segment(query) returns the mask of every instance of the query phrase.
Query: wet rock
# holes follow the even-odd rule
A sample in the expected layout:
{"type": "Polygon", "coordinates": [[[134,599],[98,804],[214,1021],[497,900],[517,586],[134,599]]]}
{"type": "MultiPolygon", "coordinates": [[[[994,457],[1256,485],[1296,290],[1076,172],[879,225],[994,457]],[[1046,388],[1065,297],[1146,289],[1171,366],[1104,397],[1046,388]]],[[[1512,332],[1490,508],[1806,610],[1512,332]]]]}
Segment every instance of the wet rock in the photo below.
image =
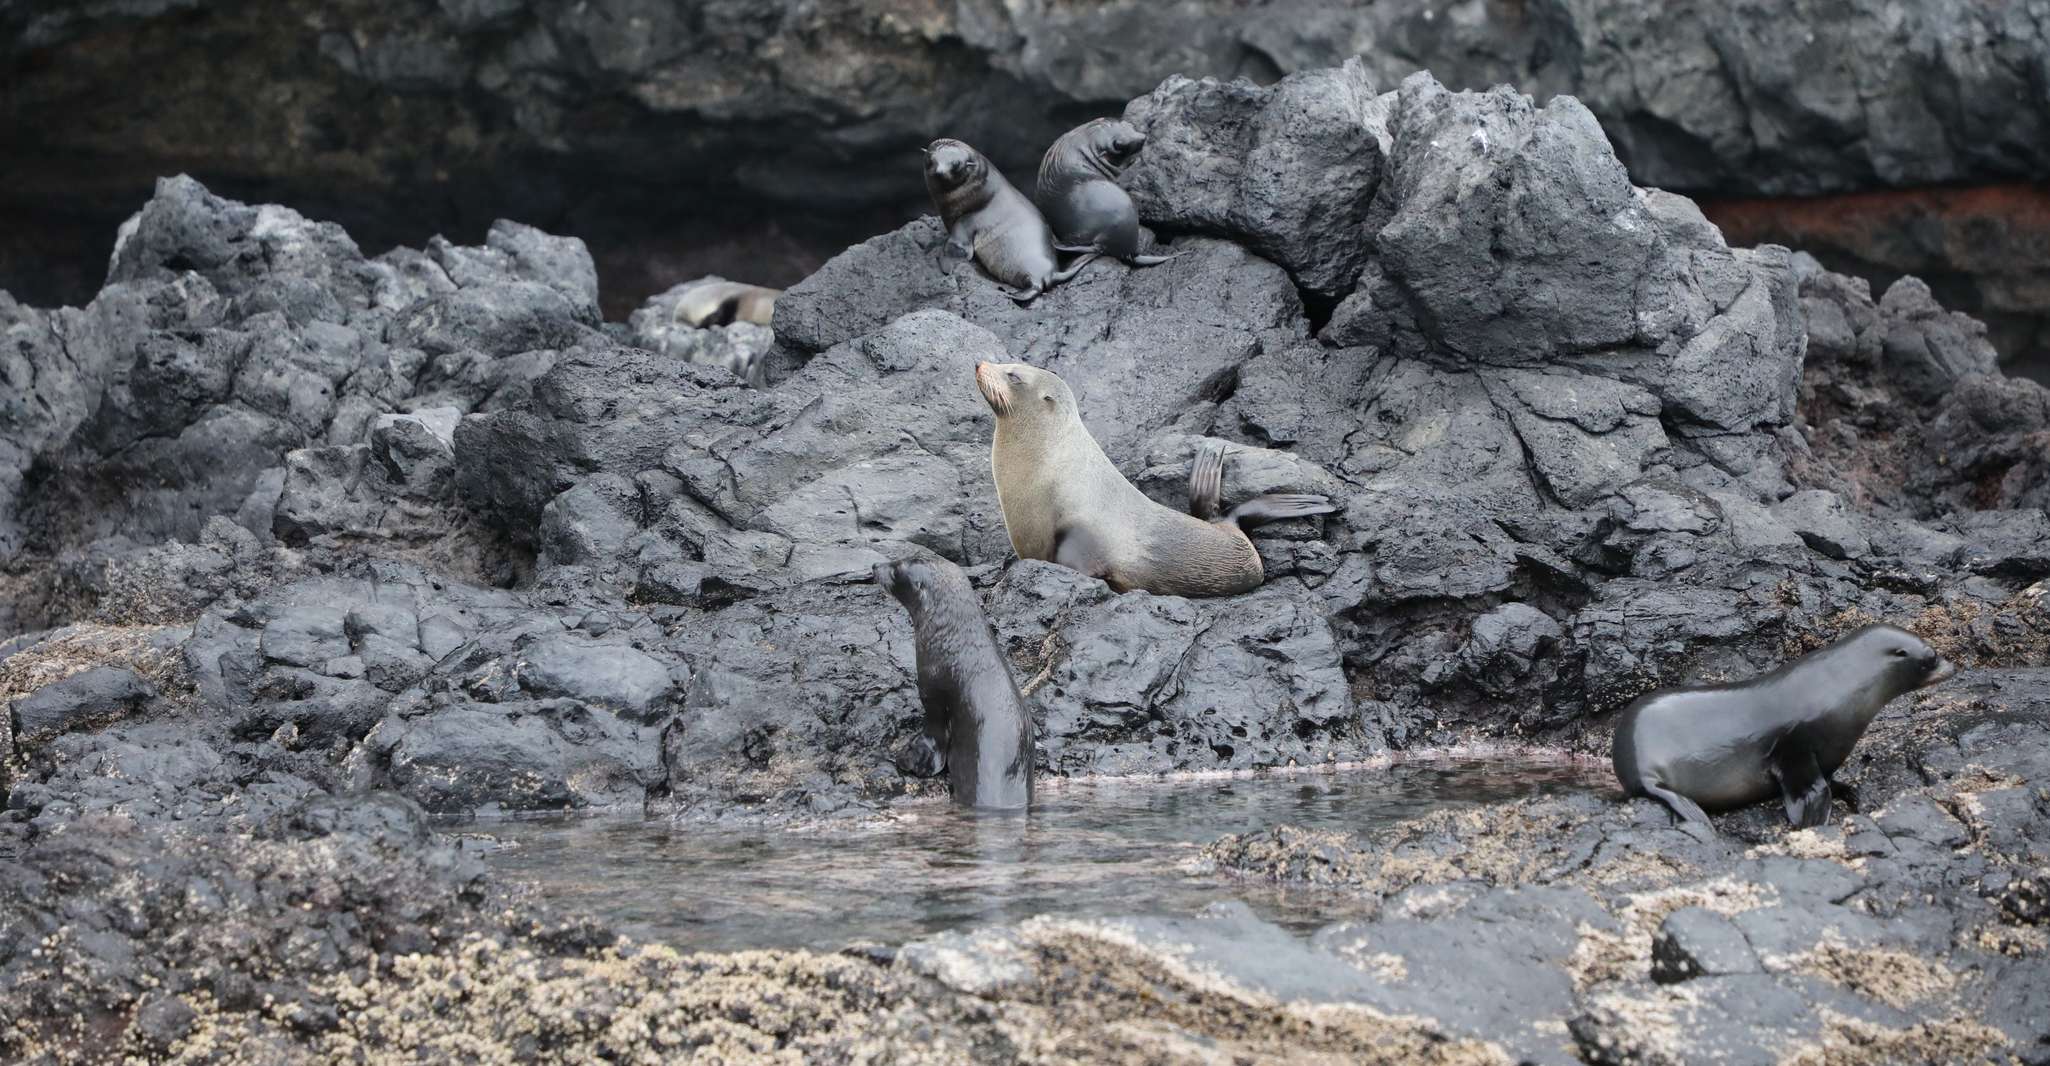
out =
{"type": "Polygon", "coordinates": [[[657,743],[659,729],[636,725],[611,713],[570,699],[485,703],[451,701],[414,716],[385,722],[364,739],[364,748],[384,765],[383,777],[391,787],[433,814],[509,813],[640,804],[660,778],[657,743]]]}
{"type": "Polygon", "coordinates": [[[41,745],[64,733],[97,728],[144,712],[158,699],[155,688],[127,668],[100,665],[43,686],[11,704],[10,711],[14,733],[13,744],[26,748],[41,745]]]}
{"type": "Polygon", "coordinates": [[[1672,984],[1705,975],[1713,976],[1757,972],[1759,968],[1756,956],[1740,930],[1723,916],[1699,907],[1689,907],[1674,912],[1662,922],[1652,944],[1651,979],[1662,984],[1672,984]]]}
{"type": "Polygon", "coordinates": [[[197,1013],[190,1005],[175,997],[161,996],[149,1000],[137,1011],[134,1024],[136,1034],[143,1044],[159,1054],[167,1053],[191,1032],[197,1019],[197,1013]]]}

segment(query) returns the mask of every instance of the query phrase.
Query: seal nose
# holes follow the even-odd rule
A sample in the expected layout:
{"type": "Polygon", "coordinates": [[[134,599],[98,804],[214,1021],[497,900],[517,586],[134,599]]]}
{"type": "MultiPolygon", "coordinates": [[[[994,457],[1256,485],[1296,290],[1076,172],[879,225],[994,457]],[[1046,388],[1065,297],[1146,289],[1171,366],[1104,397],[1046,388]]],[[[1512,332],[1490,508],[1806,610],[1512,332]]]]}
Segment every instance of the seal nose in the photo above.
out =
{"type": "Polygon", "coordinates": [[[1948,679],[1957,673],[1957,668],[1954,663],[1947,659],[1938,658],[1935,666],[1923,682],[1922,687],[1934,685],[1948,679]]]}
{"type": "Polygon", "coordinates": [[[1008,398],[1008,390],[1001,381],[996,365],[984,361],[977,364],[975,375],[976,385],[993,411],[1000,415],[1005,412],[1008,398]]]}
{"type": "Polygon", "coordinates": [[[878,585],[887,586],[889,582],[895,564],[886,561],[876,564],[872,569],[872,578],[878,585]]]}

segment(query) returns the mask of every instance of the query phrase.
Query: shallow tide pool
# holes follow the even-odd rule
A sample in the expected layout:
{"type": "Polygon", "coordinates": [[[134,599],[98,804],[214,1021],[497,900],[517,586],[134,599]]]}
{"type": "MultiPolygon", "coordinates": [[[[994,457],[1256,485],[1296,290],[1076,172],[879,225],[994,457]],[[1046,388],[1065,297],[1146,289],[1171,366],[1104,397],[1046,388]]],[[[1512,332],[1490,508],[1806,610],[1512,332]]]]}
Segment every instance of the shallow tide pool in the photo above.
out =
{"type": "Polygon", "coordinates": [[[1345,772],[1269,774],[1220,779],[1123,779],[1048,782],[1029,816],[974,814],[935,801],[906,805],[895,822],[872,828],[794,831],[711,829],[656,818],[598,817],[509,822],[468,830],[506,844],[487,856],[503,877],[531,884],[558,906],[594,914],[624,933],[690,950],[799,947],[830,951],[859,942],[897,943],[935,932],[1051,914],[1072,917],[1191,914],[1219,900],[1242,899],[1268,919],[1303,931],[1354,915],[1361,907],[1338,892],[1278,887],[1186,870],[1203,846],[1225,835],[1286,824],[1372,835],[1402,821],[1437,810],[1466,808],[1532,796],[1614,787],[1605,769],[1559,762],[1432,760],[1345,772]]]}

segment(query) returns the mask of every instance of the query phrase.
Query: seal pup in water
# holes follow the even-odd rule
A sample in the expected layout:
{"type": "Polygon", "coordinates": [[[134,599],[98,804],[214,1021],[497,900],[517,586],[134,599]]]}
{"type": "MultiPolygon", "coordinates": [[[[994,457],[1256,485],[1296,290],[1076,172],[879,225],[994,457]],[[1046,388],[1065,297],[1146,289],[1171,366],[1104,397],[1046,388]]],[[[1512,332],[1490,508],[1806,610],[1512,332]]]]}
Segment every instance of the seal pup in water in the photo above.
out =
{"type": "Polygon", "coordinates": [[[1790,823],[1803,828],[1825,824],[1830,808],[1830,779],[1884,705],[1904,693],[1948,679],[1956,668],[1916,636],[1889,625],[1869,625],[1762,676],[1743,683],[1657,691],[1636,699],[1619,714],[1612,751],[1613,768],[1626,793],[1654,797],[1665,804],[1690,834],[1705,840],[1714,833],[1705,810],[1726,810],[1780,796],[1790,823]]]}
{"type": "Polygon", "coordinates": [[[948,232],[949,253],[973,257],[989,275],[1006,288],[1006,294],[1023,305],[1053,285],[1068,279],[1097,257],[1094,253],[1081,256],[1065,270],[1059,270],[1052,233],[1038,209],[975,149],[959,140],[939,139],[926,146],[925,184],[948,232]]]}
{"type": "Polygon", "coordinates": [[[709,281],[687,288],[674,305],[672,320],[685,322],[695,327],[726,326],[739,320],[765,326],[771,325],[774,305],[782,290],[728,281],[709,281]]]}
{"type": "Polygon", "coordinates": [[[960,568],[945,560],[918,558],[878,564],[873,570],[875,582],[907,608],[914,629],[919,694],[925,712],[921,755],[930,774],[946,769],[952,801],[961,806],[997,809],[1024,809],[1031,804],[1034,752],[1033,721],[974,589],[960,568]]]}
{"type": "Polygon", "coordinates": [[[1059,252],[1100,252],[1141,268],[1167,261],[1174,255],[1139,255],[1139,218],[1130,195],[1115,182],[1146,142],[1145,135],[1126,122],[1097,117],[1059,137],[1044,155],[1038,172],[1036,200],[1054,234],[1059,252]]]}
{"type": "Polygon", "coordinates": [[[1220,517],[1224,449],[1221,442],[1208,442],[1196,457],[1190,480],[1191,514],[1161,506],[1140,492],[1117,470],[1083,424],[1073,393],[1057,374],[1027,365],[979,363],[976,384],[996,416],[991,462],[1001,509],[1012,545],[1019,558],[1048,560],[1104,580],[1116,591],[1142,590],[1162,595],[1211,596],[1246,592],[1264,583],[1264,567],[1243,526],[1267,520],[1331,513],[1339,508],[1326,497],[1306,494],[1273,494],[1252,498],[1220,517]]]}

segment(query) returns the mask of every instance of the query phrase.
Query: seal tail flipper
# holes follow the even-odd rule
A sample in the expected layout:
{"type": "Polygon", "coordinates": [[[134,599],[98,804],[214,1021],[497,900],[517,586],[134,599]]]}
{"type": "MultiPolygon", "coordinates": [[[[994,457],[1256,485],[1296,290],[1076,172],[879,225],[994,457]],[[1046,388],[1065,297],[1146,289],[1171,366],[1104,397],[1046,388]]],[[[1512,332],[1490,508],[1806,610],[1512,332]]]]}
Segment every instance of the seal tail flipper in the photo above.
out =
{"type": "Polygon", "coordinates": [[[1044,288],[1036,283],[1026,289],[1020,290],[1000,285],[998,287],[1006,296],[1021,305],[1027,305],[1044,292],[1044,288]]]}
{"type": "Polygon", "coordinates": [[[1223,441],[1210,438],[1201,445],[1192,465],[1188,489],[1190,514],[1206,521],[1212,520],[1222,511],[1222,473],[1226,447],[1223,441]]]}
{"type": "Polygon", "coordinates": [[[1067,254],[1102,253],[1103,249],[1094,245],[1067,245],[1056,243],[1054,246],[1056,251],[1067,254]]]}
{"type": "Polygon", "coordinates": [[[1280,493],[1259,496],[1245,501],[1233,508],[1224,520],[1238,524],[1242,527],[1283,519],[1333,513],[1341,509],[1328,497],[1316,494],[1280,493]]]}
{"type": "Polygon", "coordinates": [[[1812,828],[1827,824],[1830,811],[1830,794],[1829,781],[1823,773],[1812,750],[1802,748],[1795,751],[1777,750],[1773,755],[1770,770],[1781,790],[1785,810],[1790,824],[1798,828],[1812,828]]]}
{"type": "Polygon", "coordinates": [[[1136,255],[1129,257],[1124,260],[1127,264],[1137,267],[1144,267],[1156,265],[1167,262],[1183,253],[1177,252],[1163,255],[1136,255]]]}
{"type": "Polygon", "coordinates": [[[1099,258],[1100,254],[1092,250],[1078,258],[1065,269],[1052,275],[1047,282],[1049,286],[1063,282],[1070,279],[1092,262],[1099,258]]]}
{"type": "Polygon", "coordinates": [[[1661,786],[1646,782],[1643,786],[1644,792],[1665,804],[1675,817],[1677,828],[1698,840],[1705,842],[1714,839],[1715,833],[1712,823],[1703,809],[1693,801],[1661,786]]]}

